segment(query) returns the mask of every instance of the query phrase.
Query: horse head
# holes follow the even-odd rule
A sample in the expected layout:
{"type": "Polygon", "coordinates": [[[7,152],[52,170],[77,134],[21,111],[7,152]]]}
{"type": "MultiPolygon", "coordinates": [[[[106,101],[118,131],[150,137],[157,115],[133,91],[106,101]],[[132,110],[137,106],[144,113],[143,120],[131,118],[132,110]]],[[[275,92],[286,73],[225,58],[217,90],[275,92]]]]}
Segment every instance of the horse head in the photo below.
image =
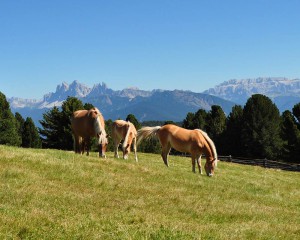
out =
{"type": "Polygon", "coordinates": [[[108,136],[106,133],[105,128],[105,124],[104,119],[102,115],[98,109],[94,107],[95,108],[90,109],[88,114],[91,119],[92,119],[94,127],[94,131],[98,139],[99,155],[100,156],[104,158],[106,158],[106,157],[105,153],[107,148],[108,142],[108,136]]]}
{"type": "Polygon", "coordinates": [[[212,159],[210,159],[208,158],[205,165],[205,169],[207,176],[212,177],[214,173],[215,168],[217,164],[217,162],[218,160],[214,158],[212,159]]]}
{"type": "Polygon", "coordinates": [[[131,147],[134,137],[135,137],[133,132],[130,132],[128,135],[128,137],[127,144],[123,144],[122,148],[123,152],[123,157],[124,159],[128,159],[128,156],[131,151],[131,147]]]}
{"type": "Polygon", "coordinates": [[[105,154],[107,149],[108,143],[108,136],[109,138],[108,133],[107,135],[105,131],[102,132],[97,134],[98,140],[99,153],[99,157],[101,157],[106,158],[106,154],[105,154]]]}

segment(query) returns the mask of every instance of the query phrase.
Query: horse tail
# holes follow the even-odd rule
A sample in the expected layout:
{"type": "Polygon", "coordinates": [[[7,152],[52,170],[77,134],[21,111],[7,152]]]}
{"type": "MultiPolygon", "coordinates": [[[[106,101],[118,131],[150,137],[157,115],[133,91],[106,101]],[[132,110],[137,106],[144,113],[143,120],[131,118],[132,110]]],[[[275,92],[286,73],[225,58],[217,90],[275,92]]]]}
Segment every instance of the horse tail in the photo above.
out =
{"type": "Polygon", "coordinates": [[[144,127],[138,130],[137,141],[137,145],[139,145],[142,140],[151,138],[155,136],[156,136],[157,131],[162,127],[160,126],[156,126],[154,127],[144,127]]]}
{"type": "Polygon", "coordinates": [[[125,149],[127,146],[129,135],[131,130],[131,126],[130,121],[127,121],[126,125],[128,125],[128,127],[125,138],[123,142],[122,148],[125,149]]]}
{"type": "Polygon", "coordinates": [[[217,153],[216,148],[214,143],[210,138],[207,133],[199,129],[197,129],[199,132],[200,130],[200,132],[209,144],[212,150],[214,157],[215,161],[216,159],[215,164],[215,166],[217,166],[217,162],[218,158],[217,157],[217,153]]]}

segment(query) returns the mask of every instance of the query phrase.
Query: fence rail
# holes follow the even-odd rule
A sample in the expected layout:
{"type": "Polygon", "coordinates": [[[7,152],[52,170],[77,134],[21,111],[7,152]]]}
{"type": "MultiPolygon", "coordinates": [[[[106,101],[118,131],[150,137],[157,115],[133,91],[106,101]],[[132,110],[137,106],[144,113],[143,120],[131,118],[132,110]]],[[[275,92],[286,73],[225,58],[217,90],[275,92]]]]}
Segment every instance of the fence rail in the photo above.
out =
{"type": "Polygon", "coordinates": [[[266,168],[271,168],[284,170],[289,171],[295,171],[300,172],[300,164],[296,164],[283,162],[276,161],[265,159],[251,159],[238,157],[234,157],[230,155],[228,156],[218,156],[219,160],[227,162],[250,165],[263,167],[266,168]]]}

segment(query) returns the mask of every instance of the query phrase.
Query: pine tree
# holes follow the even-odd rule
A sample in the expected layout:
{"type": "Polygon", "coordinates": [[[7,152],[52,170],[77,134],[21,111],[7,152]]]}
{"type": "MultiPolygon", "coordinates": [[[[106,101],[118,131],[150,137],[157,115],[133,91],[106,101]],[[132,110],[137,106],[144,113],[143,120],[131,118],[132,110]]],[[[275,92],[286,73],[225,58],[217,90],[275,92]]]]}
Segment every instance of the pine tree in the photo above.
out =
{"type": "Polygon", "coordinates": [[[205,131],[206,131],[206,126],[207,112],[205,110],[201,109],[200,109],[195,113],[193,121],[193,128],[196,129],[201,129],[205,131]]]}
{"type": "Polygon", "coordinates": [[[243,156],[243,154],[241,142],[241,133],[243,122],[243,109],[240,105],[236,105],[232,107],[232,111],[231,112],[228,116],[226,122],[226,130],[225,130],[223,135],[222,136],[222,141],[221,148],[219,148],[221,153],[227,155],[239,156],[243,156]]]}
{"type": "Polygon", "coordinates": [[[31,148],[41,148],[42,143],[37,129],[33,121],[30,117],[27,117],[25,121],[23,126],[22,141],[22,147],[31,148]]]}
{"type": "Polygon", "coordinates": [[[287,110],[282,114],[281,132],[281,136],[284,141],[282,155],[283,159],[287,161],[294,162],[300,162],[300,131],[297,126],[297,124],[295,118],[291,112],[287,110]]]}
{"type": "MultiPolygon", "coordinates": [[[[15,117],[17,125],[17,130],[18,134],[22,141],[23,132],[24,124],[25,120],[24,119],[20,113],[16,112],[15,115],[15,117]]],[[[22,142],[21,145],[22,147],[22,142]]]]}
{"type": "Polygon", "coordinates": [[[299,103],[295,105],[292,110],[293,114],[295,117],[297,121],[296,122],[296,123],[298,127],[299,130],[300,128],[300,103],[299,103]]]}
{"type": "Polygon", "coordinates": [[[282,141],[280,137],[280,116],[279,111],[275,104],[267,97],[259,94],[256,94],[249,98],[243,110],[243,117],[242,140],[245,154],[249,157],[260,158],[276,159],[279,155],[281,150],[282,145],[282,141]]]}
{"type": "Polygon", "coordinates": [[[63,132],[63,127],[61,123],[62,115],[62,114],[59,109],[55,106],[52,109],[43,114],[43,120],[39,121],[42,127],[43,128],[39,128],[39,132],[42,137],[42,143],[43,147],[48,148],[63,149],[62,146],[63,136],[61,136],[63,132]]]}
{"type": "Polygon", "coordinates": [[[85,103],[83,107],[85,110],[89,110],[95,107],[94,106],[94,105],[89,103],[85,103]]]}
{"type": "Polygon", "coordinates": [[[21,138],[18,133],[18,125],[16,120],[10,109],[10,107],[5,95],[4,94],[0,92],[0,144],[4,144],[16,146],[20,146],[21,144],[21,138]]]}
{"type": "Polygon", "coordinates": [[[186,117],[183,121],[182,127],[186,129],[194,129],[194,124],[195,114],[191,112],[188,112],[186,117]]]}
{"type": "Polygon", "coordinates": [[[206,119],[206,129],[207,133],[214,142],[219,153],[223,153],[220,151],[222,147],[222,135],[226,128],[226,116],[224,112],[220,106],[214,105],[213,105],[210,112],[208,112],[206,119]]]}

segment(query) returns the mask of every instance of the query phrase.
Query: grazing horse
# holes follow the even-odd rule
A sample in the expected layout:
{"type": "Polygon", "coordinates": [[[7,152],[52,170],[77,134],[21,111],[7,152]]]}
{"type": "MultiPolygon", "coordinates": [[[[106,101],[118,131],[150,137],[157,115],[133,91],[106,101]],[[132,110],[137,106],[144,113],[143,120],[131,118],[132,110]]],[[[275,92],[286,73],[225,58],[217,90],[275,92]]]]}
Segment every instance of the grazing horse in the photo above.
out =
{"type": "Polygon", "coordinates": [[[105,124],[103,116],[97,108],[93,108],[89,110],[81,110],[75,111],[71,117],[71,125],[74,137],[75,145],[75,153],[83,154],[86,147],[87,155],[89,155],[90,141],[92,137],[97,137],[98,139],[99,152],[99,156],[106,158],[105,154],[108,142],[107,135],[105,129],[105,124]]]}
{"type": "Polygon", "coordinates": [[[114,156],[118,158],[119,158],[118,150],[118,146],[119,146],[121,140],[123,140],[122,148],[123,154],[123,159],[128,159],[128,155],[130,152],[131,146],[133,143],[133,147],[135,155],[135,160],[138,161],[136,147],[137,132],[135,126],[129,121],[119,120],[117,120],[113,122],[112,127],[112,138],[114,142],[114,156]]]}
{"type": "Polygon", "coordinates": [[[152,137],[157,136],[160,142],[162,149],[161,155],[166,166],[168,166],[168,155],[172,147],[178,151],[183,152],[187,152],[191,154],[192,162],[192,171],[195,172],[195,161],[197,161],[198,166],[200,174],[202,174],[201,163],[201,155],[204,153],[206,157],[206,161],[205,168],[207,176],[213,176],[215,167],[217,164],[217,154],[215,146],[213,142],[206,133],[199,129],[189,130],[170,124],[162,126],[150,127],[145,127],[141,128],[138,132],[138,144],[144,139],[152,137]]]}

